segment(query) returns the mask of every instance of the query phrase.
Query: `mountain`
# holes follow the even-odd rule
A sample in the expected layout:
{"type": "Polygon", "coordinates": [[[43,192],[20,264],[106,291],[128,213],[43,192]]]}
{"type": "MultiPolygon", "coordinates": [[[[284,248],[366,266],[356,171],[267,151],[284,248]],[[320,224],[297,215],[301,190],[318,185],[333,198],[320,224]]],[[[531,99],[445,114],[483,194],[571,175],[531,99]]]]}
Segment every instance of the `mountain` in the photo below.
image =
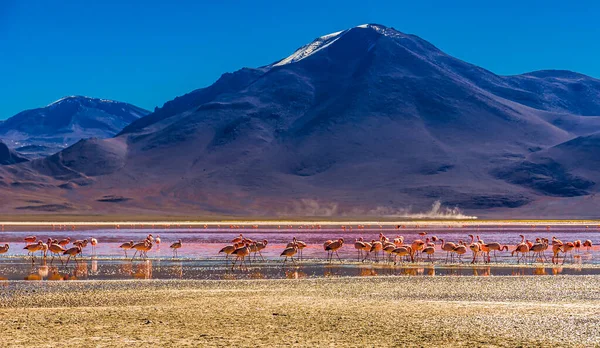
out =
{"type": "Polygon", "coordinates": [[[73,144],[81,139],[90,137],[107,138],[114,136],[130,123],[150,113],[145,110],[130,104],[109,100],[77,96],[69,96],[56,101],[45,107],[31,110],[24,111],[0,123],[0,137],[10,146],[25,154],[38,157],[54,153],[73,144]]]}
{"type": "Polygon", "coordinates": [[[553,69],[512,76],[501,76],[448,55],[423,39],[378,24],[368,24],[320,37],[280,61],[258,68],[246,68],[224,75],[212,85],[167,102],[151,114],[132,122],[113,138],[84,140],[50,157],[0,169],[0,177],[13,195],[38,193],[39,207],[16,199],[0,205],[0,211],[38,211],[46,207],[67,207],[72,213],[101,212],[109,214],[194,214],[223,216],[396,216],[429,209],[436,200],[450,207],[458,206],[468,215],[484,217],[597,217],[596,193],[600,179],[594,163],[580,163],[592,155],[600,129],[600,81],[581,74],[553,69]],[[577,209],[565,209],[570,203],[577,204],[577,209]]]}
{"type": "Polygon", "coordinates": [[[28,160],[17,153],[17,152],[11,149],[5,144],[1,141],[0,142],[0,165],[7,165],[19,163],[27,161],[28,160]]]}

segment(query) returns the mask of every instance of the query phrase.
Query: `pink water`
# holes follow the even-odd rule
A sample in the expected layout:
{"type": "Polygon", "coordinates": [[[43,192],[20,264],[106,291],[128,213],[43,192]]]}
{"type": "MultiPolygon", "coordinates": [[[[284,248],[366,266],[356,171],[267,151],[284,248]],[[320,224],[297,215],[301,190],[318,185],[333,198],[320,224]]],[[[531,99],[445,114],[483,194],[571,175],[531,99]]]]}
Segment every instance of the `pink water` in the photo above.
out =
{"type": "MultiPolygon", "coordinates": [[[[505,225],[497,226],[449,228],[439,226],[397,229],[393,226],[367,229],[331,227],[315,228],[282,228],[272,227],[237,229],[196,228],[114,229],[10,231],[0,232],[0,244],[10,243],[10,251],[0,256],[0,279],[21,280],[33,275],[31,279],[49,279],[54,273],[56,278],[99,279],[155,278],[218,279],[287,278],[343,276],[401,275],[539,275],[562,274],[599,274],[599,268],[588,268],[579,266],[597,264],[600,251],[597,246],[588,251],[583,248],[565,261],[565,267],[546,264],[528,268],[515,267],[516,259],[506,252],[498,254],[498,263],[506,267],[489,267],[481,263],[475,267],[445,263],[445,253],[437,247],[433,266],[422,262],[417,265],[367,262],[357,262],[357,253],[353,246],[354,240],[362,236],[366,241],[377,238],[380,232],[391,238],[400,235],[405,236],[405,243],[435,235],[447,241],[469,240],[468,234],[478,235],[486,242],[494,241],[511,247],[520,241],[519,234],[524,234],[527,239],[533,240],[537,237],[551,238],[555,236],[564,242],[591,239],[596,246],[600,243],[600,229],[593,227],[567,225],[546,227],[505,225]],[[93,256],[90,245],[84,249],[82,261],[64,266],[60,261],[47,259],[45,265],[39,257],[33,261],[25,256],[23,237],[33,235],[44,241],[48,238],[59,239],[71,237],[72,241],[93,237],[100,241],[93,256]],[[218,251],[241,233],[252,240],[268,240],[268,247],[262,252],[266,261],[257,261],[249,264],[247,270],[241,271],[237,268],[232,272],[230,265],[218,251]],[[154,246],[148,254],[149,260],[138,259],[131,261],[132,253],[128,253],[128,259],[118,245],[130,240],[141,241],[149,234],[159,235],[163,243],[154,246]],[[280,253],[294,236],[308,244],[303,251],[303,262],[282,267],[280,253]],[[342,264],[337,261],[331,264],[325,262],[326,254],[322,246],[324,240],[344,238],[345,244],[339,252],[339,257],[346,262],[342,264]],[[183,243],[178,258],[174,260],[169,245],[180,238],[183,243]],[[426,237],[419,236],[418,232],[428,232],[426,237]]],[[[469,261],[470,250],[463,260],[469,261]]]]}

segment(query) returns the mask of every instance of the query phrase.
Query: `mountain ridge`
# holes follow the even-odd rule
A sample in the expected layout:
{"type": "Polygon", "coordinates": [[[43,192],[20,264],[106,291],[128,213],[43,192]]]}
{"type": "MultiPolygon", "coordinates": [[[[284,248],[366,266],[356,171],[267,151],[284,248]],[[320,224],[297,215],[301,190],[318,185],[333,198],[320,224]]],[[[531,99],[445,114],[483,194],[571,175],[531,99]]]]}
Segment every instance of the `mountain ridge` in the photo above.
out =
{"type": "Polygon", "coordinates": [[[24,147],[32,150],[31,154],[35,157],[51,154],[74,143],[82,138],[95,137],[109,138],[115,135],[127,125],[141,117],[147,115],[148,111],[127,103],[104,99],[81,96],[66,96],[41,108],[25,110],[9,118],[0,124],[0,138],[5,140],[13,147],[24,147]]]}

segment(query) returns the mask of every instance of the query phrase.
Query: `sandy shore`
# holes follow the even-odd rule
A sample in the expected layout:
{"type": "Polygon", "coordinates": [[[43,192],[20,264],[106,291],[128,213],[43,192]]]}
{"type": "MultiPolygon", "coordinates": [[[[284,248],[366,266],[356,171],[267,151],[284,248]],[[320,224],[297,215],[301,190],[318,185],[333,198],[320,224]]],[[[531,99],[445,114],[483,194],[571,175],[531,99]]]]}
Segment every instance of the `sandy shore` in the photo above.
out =
{"type": "Polygon", "coordinates": [[[600,346],[600,276],[551,276],[546,277],[440,277],[424,278],[402,277],[229,281],[107,281],[47,283],[9,282],[0,285],[0,324],[4,346],[121,346],[136,347],[159,346],[473,346],[515,346],[600,346]]]}

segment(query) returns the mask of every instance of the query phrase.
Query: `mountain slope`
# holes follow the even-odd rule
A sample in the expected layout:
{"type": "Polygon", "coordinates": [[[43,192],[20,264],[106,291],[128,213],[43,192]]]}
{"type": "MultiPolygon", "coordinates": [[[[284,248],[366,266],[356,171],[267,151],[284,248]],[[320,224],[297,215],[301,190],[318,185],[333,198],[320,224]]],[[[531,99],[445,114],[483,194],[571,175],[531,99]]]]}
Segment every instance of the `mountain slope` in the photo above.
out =
{"type": "Polygon", "coordinates": [[[45,107],[24,111],[0,123],[0,135],[10,146],[19,147],[21,151],[37,156],[41,156],[53,153],[72,144],[81,139],[91,137],[108,138],[115,135],[132,122],[149,113],[148,111],[126,103],[100,99],[77,96],[69,96],[61,99],[45,107]]]}
{"type": "Polygon", "coordinates": [[[549,198],[567,200],[591,195],[596,191],[597,173],[578,171],[563,160],[569,154],[546,163],[537,158],[559,144],[600,132],[600,81],[571,72],[543,71],[516,76],[500,76],[445,54],[425,40],[379,25],[363,25],[316,39],[286,58],[267,66],[223,75],[215,84],[170,101],[150,115],[133,122],[112,140],[85,140],[56,155],[5,169],[1,176],[42,185],[45,191],[59,196],[82,211],[131,211],[265,216],[332,215],[372,216],[402,214],[409,209],[424,210],[437,200],[466,210],[469,215],[504,214],[525,211],[534,217],[536,210],[526,210],[549,198]],[[101,198],[106,195],[124,197],[122,202],[108,205],[101,198]]]}
{"type": "Polygon", "coordinates": [[[15,151],[11,149],[5,144],[1,141],[0,142],[0,165],[7,165],[19,163],[27,161],[27,159],[23,157],[15,151]]]}

